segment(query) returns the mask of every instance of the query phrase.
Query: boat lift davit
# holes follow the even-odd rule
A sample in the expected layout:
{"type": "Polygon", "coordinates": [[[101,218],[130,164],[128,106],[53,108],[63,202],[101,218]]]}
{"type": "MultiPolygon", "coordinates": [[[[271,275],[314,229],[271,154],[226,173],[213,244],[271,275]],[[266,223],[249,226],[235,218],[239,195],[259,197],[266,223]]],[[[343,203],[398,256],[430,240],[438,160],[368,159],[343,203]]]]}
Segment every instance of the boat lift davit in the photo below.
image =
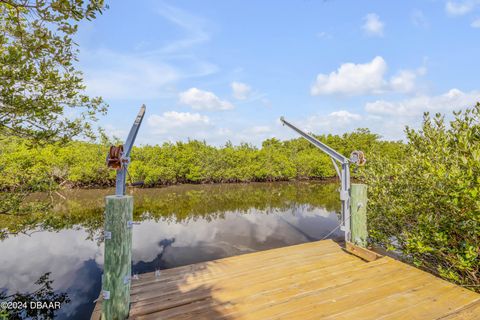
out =
{"type": "Polygon", "coordinates": [[[351,241],[350,214],[350,164],[353,163],[359,165],[363,165],[365,162],[365,158],[362,151],[353,151],[349,159],[324,143],[323,143],[309,134],[303,131],[282,117],[280,119],[283,124],[289,127],[315,146],[327,154],[330,158],[340,179],[341,186],[339,190],[341,203],[341,225],[340,229],[345,232],[345,241],[351,241]],[[341,166],[340,170],[337,161],[341,166]]]}

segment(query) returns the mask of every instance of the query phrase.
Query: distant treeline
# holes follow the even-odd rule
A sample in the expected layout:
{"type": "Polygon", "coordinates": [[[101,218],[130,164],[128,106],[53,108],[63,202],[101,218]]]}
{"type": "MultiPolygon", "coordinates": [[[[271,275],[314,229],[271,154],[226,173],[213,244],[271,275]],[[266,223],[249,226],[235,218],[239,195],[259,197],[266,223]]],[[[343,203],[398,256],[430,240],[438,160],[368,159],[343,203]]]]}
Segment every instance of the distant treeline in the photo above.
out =
{"type": "MultiPolygon", "coordinates": [[[[335,171],[330,159],[319,150],[302,138],[283,141],[272,138],[264,141],[260,147],[247,144],[234,145],[228,142],[222,147],[211,146],[204,142],[194,140],[186,142],[168,143],[153,146],[147,145],[134,148],[131,155],[132,161],[129,167],[128,182],[143,181],[146,187],[184,183],[249,182],[290,180],[297,179],[324,179],[334,177],[335,171]]],[[[116,173],[105,166],[105,159],[109,145],[105,143],[92,143],[73,141],[65,145],[55,145],[33,146],[27,142],[17,139],[3,140],[0,146],[0,188],[4,190],[27,187],[36,191],[49,190],[56,187],[93,187],[114,186],[116,173]]],[[[400,142],[381,141],[379,136],[366,129],[357,129],[356,131],[342,135],[323,135],[316,137],[347,156],[354,150],[363,150],[367,157],[398,158],[403,154],[404,145],[400,142]]]]}

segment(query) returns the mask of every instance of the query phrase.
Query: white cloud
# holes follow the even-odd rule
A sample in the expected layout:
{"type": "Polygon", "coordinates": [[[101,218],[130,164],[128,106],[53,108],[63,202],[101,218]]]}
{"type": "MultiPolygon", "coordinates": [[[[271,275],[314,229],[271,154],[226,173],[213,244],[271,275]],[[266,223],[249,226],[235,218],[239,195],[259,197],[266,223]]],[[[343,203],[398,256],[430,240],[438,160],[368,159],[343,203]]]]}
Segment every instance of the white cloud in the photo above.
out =
{"type": "Polygon", "coordinates": [[[390,83],[392,90],[399,92],[411,92],[415,87],[415,82],[417,75],[416,73],[410,70],[402,70],[395,76],[390,79],[390,83]]]}
{"type": "Polygon", "coordinates": [[[127,54],[103,49],[93,51],[83,50],[81,59],[85,76],[87,91],[90,95],[101,96],[108,100],[115,99],[123,101],[129,99],[155,99],[176,96],[176,84],[182,80],[210,75],[218,71],[218,67],[206,61],[200,60],[194,57],[180,56],[173,61],[157,52],[148,52],[140,54],[131,53],[127,54]]]}
{"type": "Polygon", "coordinates": [[[157,61],[151,57],[143,57],[135,55],[125,54],[115,52],[108,50],[102,50],[92,51],[82,50],[82,62],[95,67],[85,68],[85,79],[88,93],[92,95],[97,95],[102,96],[108,99],[134,99],[140,97],[143,99],[156,98],[166,95],[168,92],[168,86],[178,81],[181,77],[181,72],[173,66],[165,62],[157,61]]]}
{"type": "Polygon", "coordinates": [[[196,88],[190,88],[190,89],[179,94],[179,99],[182,104],[188,105],[194,109],[199,110],[226,110],[233,109],[234,105],[226,100],[222,100],[213,93],[208,91],[204,91],[196,88]]]}
{"type": "Polygon", "coordinates": [[[383,57],[377,56],[370,62],[362,64],[346,63],[342,64],[337,70],[328,74],[318,74],[315,84],[311,87],[311,95],[318,95],[338,93],[349,94],[349,95],[371,93],[378,93],[385,85],[384,75],[387,69],[387,65],[383,57]]]}
{"type": "Polygon", "coordinates": [[[422,67],[415,70],[401,70],[387,81],[384,76],[387,70],[387,64],[382,57],[377,56],[370,62],[362,64],[346,63],[342,64],[337,70],[328,74],[318,74],[315,84],[311,88],[311,95],[342,94],[350,95],[371,94],[377,94],[387,92],[403,92],[401,93],[412,92],[416,87],[416,81],[417,77],[426,74],[426,68],[422,67]]]}
{"type": "Polygon", "coordinates": [[[108,137],[113,138],[113,137],[117,138],[122,139],[126,137],[128,133],[125,129],[120,129],[117,127],[111,124],[106,124],[103,128],[105,131],[105,133],[108,137]]]}
{"type": "MultiPolygon", "coordinates": [[[[155,114],[149,117],[147,121],[148,127],[148,139],[144,139],[141,143],[152,144],[160,144],[166,141],[174,142],[181,141],[186,141],[190,139],[194,139],[202,141],[204,140],[213,145],[223,145],[229,140],[235,143],[240,142],[237,138],[242,127],[238,128],[235,124],[216,121],[204,115],[197,113],[169,111],[159,115],[155,114]],[[217,124],[221,123],[222,127],[217,124]]],[[[246,141],[251,142],[255,138],[250,135],[246,141]]]]}
{"type": "MultiPolygon", "coordinates": [[[[346,110],[339,110],[326,114],[318,114],[310,116],[306,118],[294,121],[298,125],[307,132],[311,132],[317,134],[342,134],[346,132],[354,130],[362,126],[362,125],[367,119],[362,115],[346,110]]],[[[290,132],[282,132],[286,130],[284,129],[279,133],[283,135],[288,134],[283,138],[296,138],[298,136],[290,132]]]]}
{"type": "Polygon", "coordinates": [[[255,126],[250,129],[251,133],[256,134],[264,134],[271,133],[272,131],[271,127],[269,126],[255,126]]]}
{"type": "Polygon", "coordinates": [[[336,111],[329,114],[330,119],[334,119],[339,121],[343,123],[349,123],[352,121],[360,120],[361,118],[361,116],[357,114],[355,114],[345,110],[339,110],[341,111],[336,111]]]}
{"type": "Polygon", "coordinates": [[[232,81],[231,86],[233,92],[233,96],[235,99],[242,100],[246,100],[250,95],[252,90],[250,86],[244,83],[238,82],[233,82],[232,81]]]}
{"type": "Polygon", "coordinates": [[[416,9],[411,13],[411,20],[412,22],[415,26],[425,28],[429,26],[428,20],[427,19],[423,12],[423,11],[416,9]]]}
{"type": "Polygon", "coordinates": [[[426,111],[435,112],[447,112],[453,110],[462,109],[466,107],[472,106],[475,102],[480,101],[480,91],[463,92],[457,89],[452,89],[445,93],[437,96],[432,96],[422,95],[400,101],[394,101],[378,100],[374,102],[367,103],[365,106],[366,111],[374,114],[402,116],[417,117],[426,111]]]}
{"type": "Polygon", "coordinates": [[[210,37],[206,27],[206,21],[185,11],[168,5],[162,4],[156,12],[174,25],[183,36],[172,40],[164,45],[153,48],[149,47],[151,43],[141,40],[136,44],[131,45],[137,49],[133,52],[119,52],[106,49],[88,49],[83,44],[80,54],[81,66],[84,71],[88,94],[101,96],[107,100],[145,99],[143,100],[171,97],[177,95],[175,86],[180,80],[209,75],[218,71],[218,67],[214,64],[196,56],[192,53],[193,47],[201,45],[209,41],[210,37]]]}
{"type": "Polygon", "coordinates": [[[210,119],[206,116],[196,113],[169,111],[164,113],[161,115],[157,115],[155,114],[149,117],[147,121],[153,132],[157,134],[163,134],[167,133],[170,134],[182,132],[186,129],[190,130],[201,129],[205,128],[210,127],[210,119]]]}
{"type": "Polygon", "coordinates": [[[206,22],[202,19],[185,11],[175,7],[167,5],[163,3],[159,8],[158,13],[172,23],[181,29],[186,33],[186,37],[179,40],[176,40],[170,43],[160,50],[164,52],[175,52],[209,41],[210,37],[207,31],[205,31],[205,26],[206,22]]]}
{"type": "Polygon", "coordinates": [[[185,112],[170,111],[160,114],[155,114],[150,116],[146,121],[147,125],[147,139],[143,139],[140,143],[149,144],[160,144],[166,141],[174,142],[181,141],[185,141],[189,139],[204,140],[211,145],[220,146],[224,145],[228,141],[237,144],[244,142],[259,145],[264,139],[276,136],[278,132],[272,123],[262,123],[251,125],[232,119],[217,116],[212,118],[197,113],[185,112]]]}
{"type": "Polygon", "coordinates": [[[471,27],[476,28],[480,28],[480,18],[478,18],[471,23],[471,27]]]}
{"type": "Polygon", "coordinates": [[[393,91],[394,92],[407,93],[415,91],[416,87],[416,81],[418,76],[422,76],[426,74],[427,70],[428,69],[424,66],[420,67],[415,70],[401,70],[394,76],[390,78],[389,83],[387,90],[393,91]]]}
{"type": "Polygon", "coordinates": [[[378,15],[374,13],[368,13],[364,18],[365,24],[364,22],[363,28],[366,34],[370,36],[383,36],[384,24],[380,19],[378,15]]]}
{"type": "Polygon", "coordinates": [[[321,39],[332,39],[333,37],[330,33],[323,31],[318,33],[317,32],[317,37],[321,39]]]}
{"type": "Polygon", "coordinates": [[[450,15],[455,15],[457,16],[464,15],[472,11],[476,6],[480,4],[480,1],[476,0],[466,0],[464,1],[447,1],[445,8],[446,12],[450,15]]]}
{"type": "Polygon", "coordinates": [[[277,138],[281,138],[286,131],[280,129],[281,131],[277,130],[281,127],[279,125],[275,126],[276,122],[272,125],[266,125],[242,126],[236,130],[228,132],[228,139],[235,144],[243,143],[247,143],[257,145],[261,145],[262,142],[267,139],[276,137],[277,138]]]}

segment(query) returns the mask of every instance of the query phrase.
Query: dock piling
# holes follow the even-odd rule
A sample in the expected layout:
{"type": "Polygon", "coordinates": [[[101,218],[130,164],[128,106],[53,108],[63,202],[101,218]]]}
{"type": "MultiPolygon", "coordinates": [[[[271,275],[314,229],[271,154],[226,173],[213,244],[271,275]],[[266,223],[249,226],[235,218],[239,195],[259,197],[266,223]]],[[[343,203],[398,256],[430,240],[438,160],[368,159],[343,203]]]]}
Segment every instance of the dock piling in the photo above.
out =
{"type": "Polygon", "coordinates": [[[368,235],[367,228],[367,185],[363,184],[351,184],[351,189],[351,242],[356,245],[365,248],[367,244],[367,239],[368,235]]]}
{"type": "Polygon", "coordinates": [[[131,223],[133,215],[133,196],[123,196],[113,195],[106,197],[105,226],[105,234],[109,233],[109,238],[105,237],[104,272],[102,282],[103,298],[101,318],[105,320],[116,319],[126,319],[129,313],[130,301],[131,269],[131,259],[132,237],[131,223]]]}

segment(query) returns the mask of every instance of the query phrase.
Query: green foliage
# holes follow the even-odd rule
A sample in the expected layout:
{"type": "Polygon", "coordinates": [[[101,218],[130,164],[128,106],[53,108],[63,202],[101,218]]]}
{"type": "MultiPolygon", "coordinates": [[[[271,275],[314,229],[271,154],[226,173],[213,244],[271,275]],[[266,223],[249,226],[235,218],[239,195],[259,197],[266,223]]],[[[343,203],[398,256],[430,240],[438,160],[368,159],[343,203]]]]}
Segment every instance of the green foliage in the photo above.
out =
{"type": "Polygon", "coordinates": [[[460,112],[454,113],[454,119],[449,126],[445,125],[444,117],[438,114],[433,117],[426,113],[421,130],[406,129],[408,141],[404,155],[399,155],[397,159],[377,158],[370,162],[364,177],[369,186],[369,233],[373,242],[398,251],[417,265],[425,268],[447,279],[477,290],[480,283],[480,139],[480,103],[473,108],[460,112]]]}
{"type": "MultiPolygon", "coordinates": [[[[261,148],[246,144],[235,146],[229,143],[222,147],[209,146],[205,142],[195,141],[168,143],[162,145],[134,147],[131,155],[132,161],[129,167],[130,182],[143,181],[146,186],[153,186],[186,183],[248,182],[259,181],[279,181],[297,179],[322,179],[335,177],[335,171],[329,157],[303,139],[283,141],[275,139],[268,139],[262,143],[261,148]]],[[[113,186],[115,182],[115,172],[106,168],[105,161],[108,145],[74,141],[64,144],[52,144],[41,146],[32,146],[26,141],[18,139],[11,139],[0,146],[0,190],[31,191],[45,191],[54,190],[59,187],[76,187],[113,186]]],[[[352,151],[357,149],[364,150],[368,157],[371,151],[390,156],[390,149],[401,152],[401,143],[379,141],[377,136],[363,130],[339,136],[318,136],[319,139],[328,143],[341,152],[348,155],[352,151]]]]}
{"type": "Polygon", "coordinates": [[[77,49],[72,37],[76,33],[79,21],[85,19],[92,20],[105,8],[103,0],[84,1],[80,0],[38,0],[34,1],[0,0],[0,135],[21,137],[40,142],[62,140],[67,140],[82,133],[91,136],[92,132],[90,122],[95,119],[97,113],[103,113],[106,107],[100,98],[91,98],[84,94],[84,87],[82,75],[74,66],[77,56],[77,49]]]}

